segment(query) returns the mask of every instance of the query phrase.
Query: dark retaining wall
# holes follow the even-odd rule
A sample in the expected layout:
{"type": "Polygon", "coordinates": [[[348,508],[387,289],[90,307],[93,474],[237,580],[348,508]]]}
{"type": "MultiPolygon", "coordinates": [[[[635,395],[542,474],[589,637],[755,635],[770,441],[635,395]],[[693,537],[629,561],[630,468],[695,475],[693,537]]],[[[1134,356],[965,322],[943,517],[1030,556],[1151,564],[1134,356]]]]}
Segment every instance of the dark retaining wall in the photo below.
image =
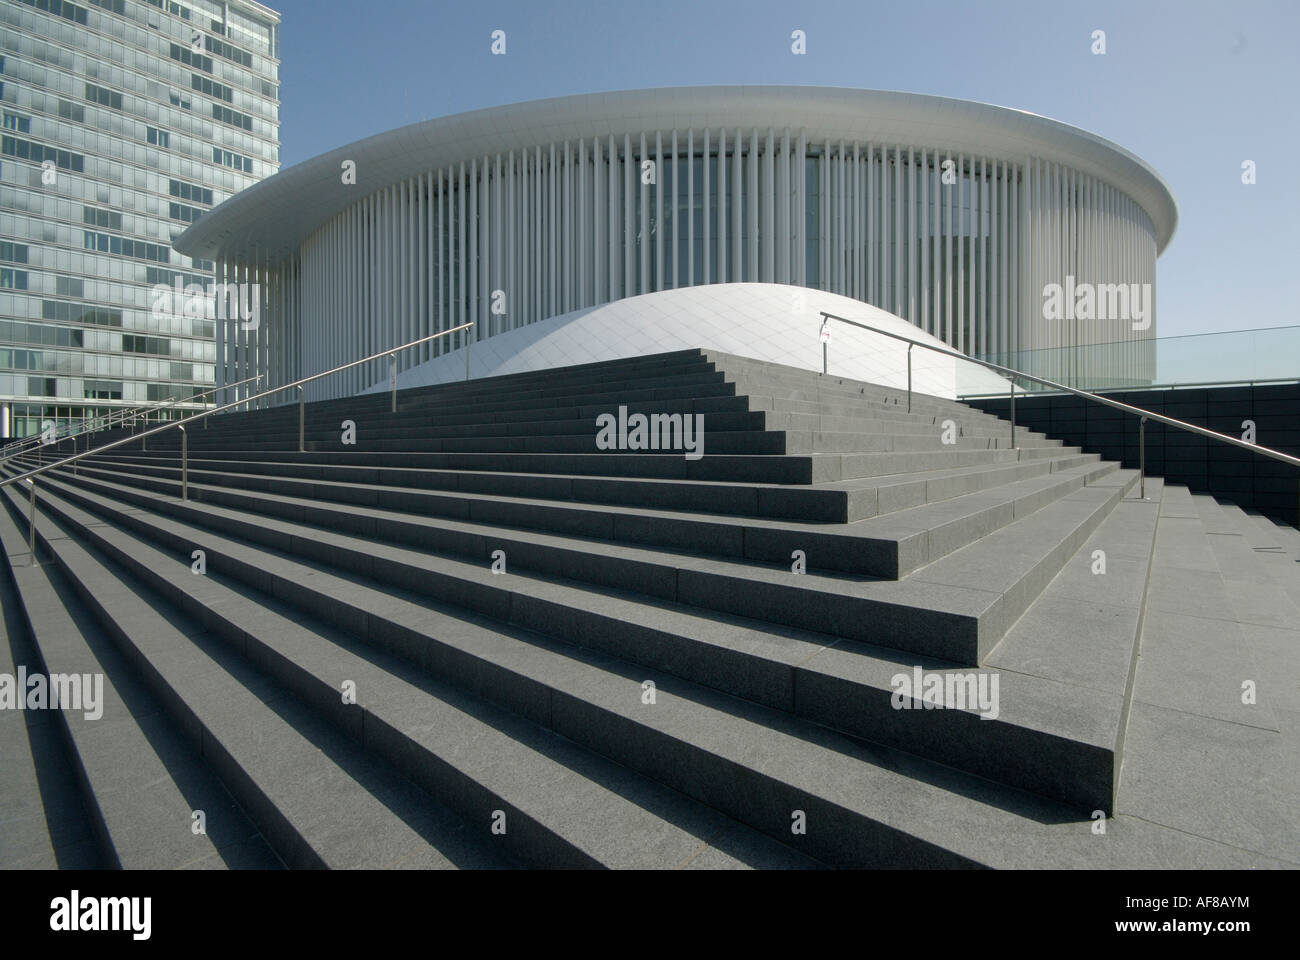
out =
{"type": "MultiPolygon", "coordinates": [[[[1149,420],[1146,426],[1146,464],[1148,473],[1263,513],[1293,525],[1300,523],[1300,468],[1149,420]]],[[[1257,443],[1300,457],[1300,383],[1252,386],[1153,390],[1105,393],[1106,397],[1241,438],[1243,420],[1255,420],[1257,443]]],[[[1131,468],[1138,467],[1138,417],[1073,395],[1036,397],[1017,395],[1017,423],[1131,468]]],[[[1002,417],[1008,417],[1009,398],[968,401],[971,405],[1002,417]]]]}

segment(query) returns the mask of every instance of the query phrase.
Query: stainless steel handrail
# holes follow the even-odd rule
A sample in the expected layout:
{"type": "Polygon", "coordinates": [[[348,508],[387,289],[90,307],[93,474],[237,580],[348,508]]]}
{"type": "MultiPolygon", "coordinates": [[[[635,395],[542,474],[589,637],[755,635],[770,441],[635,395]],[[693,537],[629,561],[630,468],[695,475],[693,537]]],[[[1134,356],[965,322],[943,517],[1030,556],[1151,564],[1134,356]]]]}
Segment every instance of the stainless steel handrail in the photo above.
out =
{"type": "Polygon", "coordinates": [[[0,486],[29,479],[49,470],[70,464],[91,455],[99,454],[164,432],[225,411],[289,390],[297,389],[306,384],[364,364],[369,363],[453,333],[472,328],[476,324],[471,322],[336,367],[199,413],[182,421],[173,421],[93,449],[72,455],[62,459],[7,478],[0,479],[0,486]]]}
{"type": "MultiPolygon", "coordinates": [[[[35,564],[34,540],[36,524],[35,503],[35,478],[48,471],[75,464],[88,456],[101,454],[125,445],[139,441],[144,444],[149,436],[180,428],[182,438],[182,499],[188,499],[188,434],[185,428],[195,421],[289,390],[299,389],[299,450],[303,448],[305,413],[302,386],[343,371],[387,357],[395,358],[397,353],[475,326],[475,322],[471,321],[453,328],[347,363],[209,410],[203,411],[183,420],[173,421],[128,437],[62,459],[0,480],[0,487],[26,480],[31,488],[29,525],[32,544],[31,563],[35,564]]],[[[392,386],[392,409],[396,411],[396,382],[392,386]]],[[[466,381],[470,374],[468,347],[470,341],[467,337],[466,381]]]]}
{"type": "MultiPolygon", "coordinates": [[[[1300,374],[1292,377],[1244,380],[1192,381],[1138,383],[1094,389],[1093,393],[1100,394],[1118,392],[1173,391],[1192,388],[1265,385],[1300,382],[1300,374]]],[[[1001,394],[990,394],[971,393],[960,395],[964,398],[983,399],[999,396],[1001,394]]],[[[1035,395],[1050,396],[1049,390],[1035,395]]]]}
{"type": "Polygon", "coordinates": [[[189,398],[175,398],[170,400],[123,409],[108,414],[98,426],[84,427],[88,418],[92,424],[100,419],[82,417],[83,429],[76,432],[64,434],[51,441],[43,442],[40,434],[29,437],[7,447],[3,451],[3,460],[7,461],[15,456],[21,456],[31,447],[53,444],[56,448],[65,440],[73,440],[75,453],[75,441],[84,436],[110,429],[117,424],[143,416],[147,420],[150,413],[172,407],[180,403],[191,403],[211,394],[231,389],[263,378],[261,374],[237,382],[216,387],[189,398]]]}
{"type": "MultiPolygon", "coordinates": [[[[1139,417],[1140,451],[1142,462],[1140,469],[1141,494],[1144,499],[1145,462],[1145,422],[1149,419],[1253,452],[1300,468],[1300,458],[1148,410],[1119,402],[1094,393],[1065,385],[947,349],[941,348],[820,310],[820,315],[827,320],[834,320],[909,344],[908,353],[908,401],[910,410],[911,396],[911,346],[920,346],[933,352],[959,360],[973,363],[1001,374],[1011,379],[1011,417],[1012,443],[1014,447],[1014,428],[1015,378],[1022,378],[1061,391],[1085,398],[1139,417]]],[[[826,341],[823,339],[823,373],[827,373],[826,341]]]]}

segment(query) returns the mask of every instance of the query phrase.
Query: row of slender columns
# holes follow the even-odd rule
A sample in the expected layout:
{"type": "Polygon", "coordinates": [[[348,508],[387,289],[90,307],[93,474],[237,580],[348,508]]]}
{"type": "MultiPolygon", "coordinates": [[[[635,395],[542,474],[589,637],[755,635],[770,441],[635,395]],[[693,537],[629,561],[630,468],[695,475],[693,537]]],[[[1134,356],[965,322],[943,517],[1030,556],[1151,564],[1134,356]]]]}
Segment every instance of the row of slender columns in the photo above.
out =
{"type": "MultiPolygon", "coordinates": [[[[260,334],[223,323],[216,352],[219,384],[264,372],[272,382],[284,382],[474,320],[479,340],[555,315],[638,294],[708,282],[760,281],[802,285],[844,294],[895,313],[964,352],[1015,361],[1029,352],[1117,340],[1115,375],[1141,376],[1141,343],[1155,334],[1099,321],[1053,322],[1041,319],[1043,290],[1049,282],[1154,282],[1155,232],[1145,211],[1114,187],[1056,163],[975,156],[924,147],[837,141],[811,142],[803,129],[708,129],[643,133],[558,143],[476,158],[421,173],[366,196],[316,230],[295,255],[262,263],[220,262],[221,276],[266,284],[260,334]]],[[[387,360],[312,387],[313,398],[351,394],[389,376],[387,360]]],[[[402,369],[463,345],[462,333],[401,356],[402,369]]],[[[1070,360],[1078,371],[1103,375],[1109,364],[1096,352],[1070,360]]]]}

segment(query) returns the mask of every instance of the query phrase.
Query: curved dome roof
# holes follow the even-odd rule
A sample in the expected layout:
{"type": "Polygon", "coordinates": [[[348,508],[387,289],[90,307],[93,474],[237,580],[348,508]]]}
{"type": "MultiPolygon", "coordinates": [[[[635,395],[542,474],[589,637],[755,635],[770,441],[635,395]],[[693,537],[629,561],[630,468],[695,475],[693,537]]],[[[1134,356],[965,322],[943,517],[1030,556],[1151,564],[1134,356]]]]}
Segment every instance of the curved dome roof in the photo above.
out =
{"type": "MultiPolygon", "coordinates": [[[[944,352],[916,351],[912,361],[912,383],[916,392],[954,399],[958,388],[958,373],[949,345],[900,318],[877,307],[835,293],[776,283],[715,283],[657,291],[584,308],[516,328],[474,343],[470,352],[473,379],[698,348],[818,372],[822,371],[821,311],[831,312],[937,348],[944,352]]],[[[831,375],[905,390],[908,383],[908,349],[905,343],[842,324],[832,324],[826,364],[831,375]]],[[[402,371],[397,382],[400,389],[456,381],[466,374],[465,352],[464,347],[402,371]]],[[[960,385],[965,391],[999,393],[1008,389],[1005,380],[967,363],[960,372],[960,385]]],[[[381,381],[362,393],[389,389],[386,370],[381,381]]]]}
{"type": "Polygon", "coordinates": [[[690,128],[805,130],[810,143],[848,141],[926,145],[1010,161],[1033,157],[1065,164],[1115,185],[1144,207],[1155,227],[1158,252],[1163,251],[1176,230],[1177,204],[1167,184],[1153,168],[1121,146],[1075,127],[1023,111],[976,102],[918,94],[810,86],[697,86],[621,91],[529,101],[423,121],[346,145],[287,169],[243,191],[207,213],[174,243],[186,255],[209,258],[282,256],[294,251],[310,233],[354,202],[411,176],[477,157],[564,141],[690,128]],[[357,184],[343,185],[340,174],[343,160],[356,162],[357,184]]]}

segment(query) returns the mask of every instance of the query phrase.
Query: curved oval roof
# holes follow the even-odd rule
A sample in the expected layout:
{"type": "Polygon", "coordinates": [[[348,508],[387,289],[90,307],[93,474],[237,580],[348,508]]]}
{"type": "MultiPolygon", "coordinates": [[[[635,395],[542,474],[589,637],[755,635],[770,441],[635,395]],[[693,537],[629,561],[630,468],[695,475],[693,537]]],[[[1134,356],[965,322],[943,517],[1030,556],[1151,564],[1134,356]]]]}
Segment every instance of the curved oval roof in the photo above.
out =
{"type": "Polygon", "coordinates": [[[812,86],[695,86],[609,92],[530,101],[422,121],[343,146],[282,171],[240,192],[203,216],[174,242],[177,251],[204,258],[285,256],[297,247],[310,233],[356,201],[414,175],[476,157],[563,141],[657,130],[717,128],[804,129],[810,143],[848,141],[928,145],[1000,159],[1021,160],[1028,156],[1065,164],[1117,186],[1142,206],[1155,226],[1158,252],[1162,252],[1175,232],[1178,206],[1166,182],[1152,167],[1119,145],[1070,125],[1019,110],[970,101],[918,94],[812,86]],[[340,174],[343,160],[356,162],[357,184],[343,185],[340,174]]]}
{"type": "MultiPolygon", "coordinates": [[[[957,397],[957,371],[949,344],[884,310],[843,295],[785,284],[745,282],[705,284],[657,291],[579,309],[499,333],[472,344],[470,363],[474,379],[698,348],[818,372],[823,368],[823,344],[816,332],[824,323],[821,310],[847,317],[944,351],[917,350],[911,365],[912,386],[917,392],[951,399],[957,397]]],[[[909,382],[908,347],[902,342],[847,325],[835,324],[827,362],[830,375],[903,390],[909,382]]],[[[402,371],[398,376],[398,389],[452,382],[466,375],[466,359],[463,347],[402,371]]],[[[962,370],[962,389],[1001,393],[1008,383],[987,370],[962,370]]],[[[390,389],[386,370],[364,393],[390,389]]],[[[336,396],[346,394],[346,385],[339,385],[336,396]]]]}

